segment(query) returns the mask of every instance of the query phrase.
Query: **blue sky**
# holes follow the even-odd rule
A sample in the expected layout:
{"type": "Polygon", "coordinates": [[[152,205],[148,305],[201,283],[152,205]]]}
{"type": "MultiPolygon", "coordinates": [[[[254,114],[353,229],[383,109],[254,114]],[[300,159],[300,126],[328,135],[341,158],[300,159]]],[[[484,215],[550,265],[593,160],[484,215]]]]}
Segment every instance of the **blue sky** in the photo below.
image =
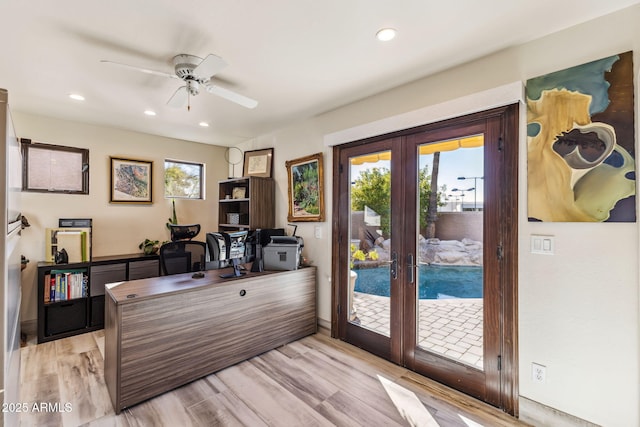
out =
{"type": "MultiPolygon", "coordinates": [[[[444,193],[449,196],[457,196],[460,203],[463,193],[450,191],[455,188],[466,190],[475,186],[473,179],[458,180],[457,178],[461,176],[470,177],[484,177],[483,158],[483,147],[477,148],[466,148],[453,151],[441,152],[440,157],[439,175],[438,188],[446,184],[447,191],[444,193]]],[[[387,159],[373,163],[366,163],[362,165],[352,166],[351,170],[352,176],[352,181],[356,179],[360,171],[376,167],[390,169],[390,163],[387,159]]],[[[483,179],[476,179],[477,184],[477,188],[475,193],[476,201],[481,202],[484,200],[483,179]]],[[[427,164],[431,174],[432,169],[433,155],[421,155],[419,168],[422,168],[427,164]]],[[[474,191],[464,192],[464,202],[467,207],[474,202],[474,191]]]]}
{"type": "MultiPolygon", "coordinates": [[[[473,179],[458,180],[457,178],[462,176],[469,177],[484,177],[483,158],[483,147],[477,148],[468,148],[445,152],[440,153],[440,162],[438,178],[438,188],[445,184],[447,189],[445,195],[455,195],[460,197],[463,193],[450,191],[455,188],[465,190],[476,187],[473,179]]],[[[477,187],[475,193],[476,201],[481,203],[484,199],[484,179],[476,179],[477,187]]],[[[420,168],[428,165],[430,173],[432,169],[433,155],[421,156],[420,163],[420,168]]],[[[464,200],[466,206],[474,200],[474,191],[464,192],[464,200]]]]}

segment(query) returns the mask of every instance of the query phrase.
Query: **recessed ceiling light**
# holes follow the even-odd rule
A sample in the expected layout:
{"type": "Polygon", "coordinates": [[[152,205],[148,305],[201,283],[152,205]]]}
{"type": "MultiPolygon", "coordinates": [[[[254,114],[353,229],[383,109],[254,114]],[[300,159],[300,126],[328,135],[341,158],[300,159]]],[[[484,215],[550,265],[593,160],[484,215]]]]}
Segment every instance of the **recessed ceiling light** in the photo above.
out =
{"type": "Polygon", "coordinates": [[[79,94],[71,93],[70,95],[69,93],[69,98],[70,98],[74,100],[80,101],[84,101],[85,100],[84,96],[83,96],[79,94]]]}
{"type": "Polygon", "coordinates": [[[396,34],[397,33],[395,29],[391,28],[384,28],[379,30],[376,34],[376,38],[381,41],[389,41],[395,38],[396,34]]]}
{"type": "Polygon", "coordinates": [[[206,122],[203,121],[199,123],[199,126],[204,127],[209,127],[209,124],[206,122]]]}
{"type": "Polygon", "coordinates": [[[145,110],[144,113],[145,115],[150,116],[155,116],[156,114],[157,113],[151,110],[145,110]]]}

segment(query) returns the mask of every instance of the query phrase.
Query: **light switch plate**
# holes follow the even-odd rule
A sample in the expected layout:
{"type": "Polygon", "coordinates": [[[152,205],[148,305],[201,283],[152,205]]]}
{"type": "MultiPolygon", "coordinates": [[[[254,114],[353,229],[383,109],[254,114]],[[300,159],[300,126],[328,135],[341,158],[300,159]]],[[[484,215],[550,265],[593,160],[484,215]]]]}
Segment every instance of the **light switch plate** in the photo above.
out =
{"type": "Polygon", "coordinates": [[[538,254],[553,255],[554,253],[555,242],[554,241],[554,236],[544,235],[531,235],[531,253],[538,254]]]}

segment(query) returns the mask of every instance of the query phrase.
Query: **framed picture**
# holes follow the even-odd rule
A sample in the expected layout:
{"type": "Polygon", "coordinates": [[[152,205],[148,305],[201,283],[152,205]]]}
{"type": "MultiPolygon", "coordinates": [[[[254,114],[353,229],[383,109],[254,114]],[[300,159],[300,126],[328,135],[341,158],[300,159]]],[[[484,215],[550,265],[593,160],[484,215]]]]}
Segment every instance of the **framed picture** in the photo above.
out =
{"type": "Polygon", "coordinates": [[[235,199],[244,199],[246,196],[246,188],[244,187],[234,187],[232,190],[232,198],[235,199]]]}
{"type": "Polygon", "coordinates": [[[138,160],[110,157],[111,164],[110,195],[110,203],[131,203],[152,204],[152,171],[153,161],[138,160]]]}
{"type": "Polygon", "coordinates": [[[288,198],[289,202],[288,213],[288,221],[292,222],[301,221],[314,221],[319,222],[324,221],[323,169],[323,161],[322,152],[305,157],[286,162],[288,177],[288,198]]]}
{"type": "Polygon", "coordinates": [[[243,176],[272,177],[273,157],[273,148],[269,148],[265,149],[244,152],[244,159],[243,176]]]}
{"type": "Polygon", "coordinates": [[[22,190],[32,192],[75,194],[89,194],[89,150],[79,148],[55,145],[33,142],[28,139],[20,139],[21,149],[24,166],[22,170],[22,190]]]}

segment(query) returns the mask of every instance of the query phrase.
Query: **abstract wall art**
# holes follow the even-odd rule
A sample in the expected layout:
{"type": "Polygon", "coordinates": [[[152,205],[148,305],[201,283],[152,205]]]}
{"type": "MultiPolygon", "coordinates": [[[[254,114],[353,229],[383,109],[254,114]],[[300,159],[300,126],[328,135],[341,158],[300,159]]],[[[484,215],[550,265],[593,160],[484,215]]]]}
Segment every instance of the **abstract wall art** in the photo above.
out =
{"type": "Polygon", "coordinates": [[[528,164],[528,216],[530,221],[561,222],[636,222],[635,198],[636,190],[635,177],[634,106],[633,71],[632,52],[627,52],[530,79],[526,84],[528,164]]]}

